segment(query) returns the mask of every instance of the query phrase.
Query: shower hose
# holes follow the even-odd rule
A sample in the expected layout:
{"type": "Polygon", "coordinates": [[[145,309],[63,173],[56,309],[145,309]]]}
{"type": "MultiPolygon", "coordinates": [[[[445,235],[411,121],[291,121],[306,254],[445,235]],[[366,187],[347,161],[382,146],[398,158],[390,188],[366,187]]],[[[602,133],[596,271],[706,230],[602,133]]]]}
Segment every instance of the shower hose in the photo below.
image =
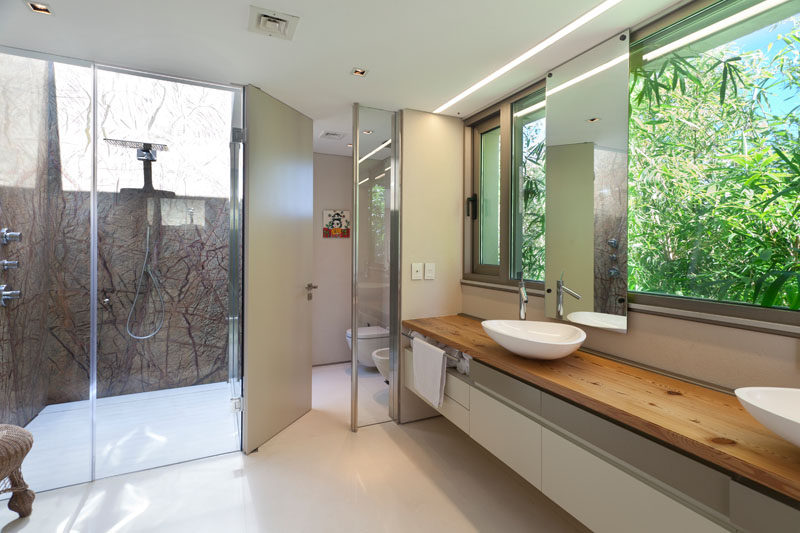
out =
{"type": "Polygon", "coordinates": [[[148,224],[146,236],[146,251],[140,275],[137,282],[135,296],[129,312],[126,325],[126,329],[129,336],[138,340],[145,340],[153,337],[159,332],[163,325],[165,306],[162,292],[157,278],[151,269],[148,263],[150,251],[150,227],[148,224]],[[157,293],[160,304],[159,318],[153,331],[145,335],[141,336],[134,334],[131,330],[131,322],[137,302],[140,297],[141,288],[145,277],[145,275],[149,276],[157,293]]]}

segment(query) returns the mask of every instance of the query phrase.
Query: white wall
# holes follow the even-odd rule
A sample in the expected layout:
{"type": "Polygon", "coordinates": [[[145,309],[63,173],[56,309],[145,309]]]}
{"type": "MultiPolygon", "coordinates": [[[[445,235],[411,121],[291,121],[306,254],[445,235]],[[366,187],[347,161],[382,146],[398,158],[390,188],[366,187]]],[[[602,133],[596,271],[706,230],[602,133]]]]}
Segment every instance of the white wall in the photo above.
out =
{"type": "Polygon", "coordinates": [[[350,326],[351,315],[352,253],[352,239],[322,238],[322,210],[327,209],[346,209],[352,211],[352,184],[353,168],[352,157],[347,157],[315,153],[313,157],[314,163],[314,256],[313,279],[319,287],[314,294],[312,314],[312,363],[316,365],[350,361],[350,353],[345,341],[345,332],[350,326]]]}
{"type": "Polygon", "coordinates": [[[463,243],[462,212],[464,134],[463,123],[460,119],[405,109],[402,113],[402,189],[401,314],[403,319],[437,316],[458,313],[461,309],[461,287],[463,243]],[[411,262],[436,262],[436,279],[411,281],[411,262]]]}
{"type": "MultiPolygon", "coordinates": [[[[583,326],[588,335],[585,347],[685,376],[730,388],[745,386],[775,386],[798,387],[800,383],[800,339],[641,313],[630,312],[627,334],[619,334],[583,326]]],[[[482,318],[518,318],[518,294],[468,286],[462,286],[463,303],[462,312],[482,318]]],[[[545,320],[543,297],[530,297],[528,307],[528,320],[545,320]]]]}

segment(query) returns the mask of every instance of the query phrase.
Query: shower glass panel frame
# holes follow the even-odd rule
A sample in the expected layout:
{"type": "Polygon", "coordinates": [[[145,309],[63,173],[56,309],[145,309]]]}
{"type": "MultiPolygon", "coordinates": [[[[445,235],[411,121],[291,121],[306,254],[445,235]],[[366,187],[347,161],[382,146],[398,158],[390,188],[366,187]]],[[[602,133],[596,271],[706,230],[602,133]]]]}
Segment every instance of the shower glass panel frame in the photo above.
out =
{"type": "MultiPolygon", "coordinates": [[[[0,315],[0,369],[13,369],[18,362],[28,360],[27,367],[4,373],[11,376],[5,390],[0,379],[0,399],[22,399],[26,416],[18,417],[10,400],[0,422],[29,426],[36,440],[23,469],[33,490],[42,491],[114,475],[241,449],[242,355],[242,281],[243,119],[243,87],[208,83],[146,73],[69,58],[0,46],[0,60],[23,69],[0,82],[0,98],[8,98],[4,120],[13,127],[5,138],[0,138],[0,148],[7,140],[10,164],[0,170],[0,224],[12,231],[23,228],[23,241],[0,247],[0,259],[21,259],[18,269],[1,271],[3,283],[22,289],[22,299],[10,301],[0,315]],[[215,293],[213,302],[207,299],[197,304],[216,317],[212,322],[203,315],[196,331],[207,340],[212,325],[220,342],[207,344],[221,352],[212,384],[194,376],[201,389],[210,385],[230,412],[231,434],[235,436],[228,449],[204,452],[201,445],[194,455],[167,459],[156,464],[133,460],[126,469],[104,470],[97,460],[101,453],[114,455],[122,441],[99,441],[104,430],[97,408],[103,404],[104,382],[98,378],[98,358],[102,356],[103,315],[114,298],[99,285],[110,265],[102,251],[110,239],[99,238],[109,209],[121,207],[120,194],[101,191],[104,169],[98,167],[98,151],[110,149],[103,140],[104,125],[99,114],[101,105],[98,78],[108,75],[122,75],[179,85],[184,90],[199,89],[227,97],[224,139],[217,139],[217,194],[204,197],[195,190],[204,184],[187,181],[185,197],[142,203],[151,218],[155,210],[170,218],[170,231],[200,231],[206,206],[216,206],[217,235],[195,239],[180,249],[187,254],[195,253],[211,240],[215,240],[207,267],[216,270],[217,285],[206,291],[215,293]],[[40,352],[51,358],[33,366],[33,359],[16,357],[43,338],[40,352]],[[45,390],[40,402],[19,392],[54,380],[49,399],[45,390]],[[43,414],[58,421],[43,430],[30,424],[43,414]],[[9,338],[10,327],[41,328],[16,334],[25,344],[9,338]],[[176,209],[170,202],[191,204],[188,209],[176,209]],[[26,97],[12,97],[15,89],[26,97]],[[29,385],[20,375],[37,382],[29,385]]],[[[119,148],[131,157],[123,166],[138,167],[138,182],[131,188],[140,188],[145,155],[129,148],[119,148]]],[[[134,403],[133,412],[143,409],[140,396],[114,396],[112,404],[134,403]]],[[[128,252],[142,270],[146,237],[128,252]]],[[[125,317],[111,327],[126,331],[125,317]]],[[[153,162],[153,177],[158,178],[160,162],[153,162]]],[[[143,420],[141,430],[151,432],[150,421],[143,420]]],[[[186,414],[175,408],[171,414],[177,419],[186,414]]],[[[167,405],[174,406],[176,396],[171,396],[167,405]]],[[[125,139],[158,142],[152,138],[125,139]]],[[[176,345],[174,336],[164,344],[176,345]]],[[[168,333],[168,323],[160,334],[168,333]]]]}

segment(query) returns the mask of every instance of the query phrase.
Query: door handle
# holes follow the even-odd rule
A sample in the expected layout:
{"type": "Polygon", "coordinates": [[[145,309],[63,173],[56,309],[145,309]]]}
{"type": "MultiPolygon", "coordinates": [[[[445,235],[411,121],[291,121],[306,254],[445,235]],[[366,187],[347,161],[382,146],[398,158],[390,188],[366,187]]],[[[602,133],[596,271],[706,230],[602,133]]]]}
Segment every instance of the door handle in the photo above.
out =
{"type": "Polygon", "coordinates": [[[307,283],[305,287],[307,291],[307,300],[311,301],[313,298],[313,290],[318,288],[318,285],[311,283],[307,283]]]}
{"type": "Polygon", "coordinates": [[[478,211],[477,207],[478,195],[474,194],[466,199],[466,216],[471,218],[472,220],[476,220],[478,216],[478,211]]]}

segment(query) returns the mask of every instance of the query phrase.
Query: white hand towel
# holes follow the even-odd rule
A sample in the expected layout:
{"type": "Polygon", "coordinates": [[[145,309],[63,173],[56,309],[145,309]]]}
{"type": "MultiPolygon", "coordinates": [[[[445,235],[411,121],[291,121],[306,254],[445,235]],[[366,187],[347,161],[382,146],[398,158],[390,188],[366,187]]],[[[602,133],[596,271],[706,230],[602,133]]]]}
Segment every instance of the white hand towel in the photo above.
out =
{"type": "Polygon", "coordinates": [[[414,384],[416,391],[426,400],[438,409],[443,404],[444,388],[446,377],[446,359],[444,350],[438,348],[418,338],[412,338],[414,384]]]}

